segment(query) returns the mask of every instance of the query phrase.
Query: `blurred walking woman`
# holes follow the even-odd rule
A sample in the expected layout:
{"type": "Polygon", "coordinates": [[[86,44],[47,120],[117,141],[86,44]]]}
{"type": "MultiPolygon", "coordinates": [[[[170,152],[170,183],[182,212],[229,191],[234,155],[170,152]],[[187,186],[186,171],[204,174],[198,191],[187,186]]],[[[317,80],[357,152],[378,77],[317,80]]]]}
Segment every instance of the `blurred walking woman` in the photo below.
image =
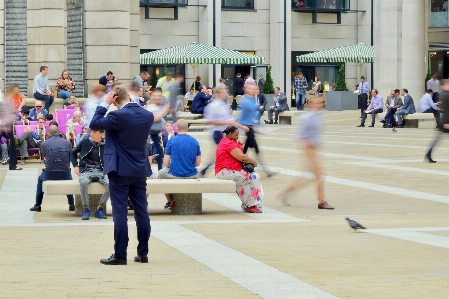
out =
{"type": "Polygon", "coordinates": [[[237,126],[228,126],[223,132],[226,136],[222,138],[217,148],[216,153],[215,174],[218,179],[232,180],[236,182],[236,192],[242,202],[242,209],[250,213],[261,213],[263,205],[263,191],[259,175],[255,172],[251,172],[249,173],[243,169],[243,163],[250,163],[255,167],[257,166],[257,162],[243,153],[242,146],[238,141],[239,133],[237,126]]]}

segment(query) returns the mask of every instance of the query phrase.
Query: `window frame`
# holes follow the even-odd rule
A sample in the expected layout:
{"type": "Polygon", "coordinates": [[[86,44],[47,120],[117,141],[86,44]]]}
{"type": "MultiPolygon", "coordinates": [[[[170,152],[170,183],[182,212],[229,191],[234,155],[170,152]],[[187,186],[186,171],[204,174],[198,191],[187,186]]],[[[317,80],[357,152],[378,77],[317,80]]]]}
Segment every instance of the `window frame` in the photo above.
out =
{"type": "Polygon", "coordinates": [[[229,6],[225,5],[225,1],[227,0],[221,0],[221,9],[224,10],[233,10],[252,11],[256,11],[255,8],[255,0],[239,0],[242,1],[251,1],[252,7],[234,6],[229,6]]]}

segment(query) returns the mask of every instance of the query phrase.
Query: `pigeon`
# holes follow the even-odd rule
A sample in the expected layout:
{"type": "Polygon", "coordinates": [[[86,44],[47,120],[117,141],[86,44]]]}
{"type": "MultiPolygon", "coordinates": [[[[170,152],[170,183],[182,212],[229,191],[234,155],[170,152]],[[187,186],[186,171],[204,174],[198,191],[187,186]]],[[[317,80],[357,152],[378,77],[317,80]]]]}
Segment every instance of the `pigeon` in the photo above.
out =
{"type": "Polygon", "coordinates": [[[358,229],[366,229],[366,228],[356,221],[354,220],[352,220],[347,217],[344,219],[347,220],[349,225],[350,225],[350,227],[354,229],[356,231],[358,229]]]}
{"type": "Polygon", "coordinates": [[[397,130],[394,126],[392,130],[393,132],[397,132],[397,130]]]}

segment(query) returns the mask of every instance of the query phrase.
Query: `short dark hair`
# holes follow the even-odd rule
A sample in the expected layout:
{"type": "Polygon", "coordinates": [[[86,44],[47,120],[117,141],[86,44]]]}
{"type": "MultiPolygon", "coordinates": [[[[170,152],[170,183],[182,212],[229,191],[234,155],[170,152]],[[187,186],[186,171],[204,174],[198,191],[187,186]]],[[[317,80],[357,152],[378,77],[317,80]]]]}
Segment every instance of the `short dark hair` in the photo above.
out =
{"type": "Polygon", "coordinates": [[[280,87],[275,87],[275,89],[280,90],[280,87]]]}
{"type": "Polygon", "coordinates": [[[129,97],[128,93],[125,88],[120,87],[116,87],[114,90],[115,93],[117,97],[116,102],[120,103],[120,104],[125,102],[129,102],[129,97]]]}
{"type": "Polygon", "coordinates": [[[436,72],[435,72],[431,74],[431,76],[436,75],[436,72]]]}
{"type": "Polygon", "coordinates": [[[365,79],[365,77],[363,76],[361,76],[360,79],[365,79]]]}
{"type": "Polygon", "coordinates": [[[44,71],[47,67],[48,66],[41,66],[40,68],[40,72],[44,71]]]}
{"type": "Polygon", "coordinates": [[[433,90],[432,89],[428,89],[427,88],[426,93],[433,93],[433,90]]]}
{"type": "Polygon", "coordinates": [[[408,89],[404,88],[401,89],[406,93],[408,93],[408,89]]]}
{"type": "Polygon", "coordinates": [[[400,90],[398,89],[394,89],[395,94],[396,93],[400,93],[400,90]]]}
{"type": "Polygon", "coordinates": [[[147,71],[140,71],[140,74],[150,75],[149,74],[147,71]]]}
{"type": "Polygon", "coordinates": [[[108,75],[113,75],[113,72],[112,71],[108,71],[107,74],[108,75]]]}

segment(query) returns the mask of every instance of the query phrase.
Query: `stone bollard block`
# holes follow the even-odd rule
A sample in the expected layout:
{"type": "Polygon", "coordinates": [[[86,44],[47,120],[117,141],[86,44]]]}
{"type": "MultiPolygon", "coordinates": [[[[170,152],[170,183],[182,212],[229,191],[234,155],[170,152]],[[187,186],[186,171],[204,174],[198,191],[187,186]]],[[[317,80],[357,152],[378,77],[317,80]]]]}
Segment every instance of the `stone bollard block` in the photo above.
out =
{"type": "Polygon", "coordinates": [[[403,125],[407,128],[418,128],[419,126],[419,120],[417,119],[408,119],[404,120],[404,122],[405,125],[403,125]]]}
{"type": "Polygon", "coordinates": [[[184,194],[172,194],[172,199],[175,200],[175,206],[171,210],[171,214],[178,215],[197,215],[202,214],[202,193],[197,194],[189,193],[184,194]]]}
{"type": "MultiPolygon", "coordinates": [[[[89,197],[89,208],[92,216],[95,212],[98,206],[102,196],[101,194],[90,194],[89,197]]],[[[80,195],[75,195],[75,216],[82,216],[84,209],[82,204],[81,197],[80,195]]],[[[106,215],[107,214],[106,207],[104,207],[104,211],[106,215]]]]}
{"type": "Polygon", "coordinates": [[[279,115],[279,124],[284,124],[291,125],[292,123],[292,117],[290,116],[285,116],[279,115]]]}

